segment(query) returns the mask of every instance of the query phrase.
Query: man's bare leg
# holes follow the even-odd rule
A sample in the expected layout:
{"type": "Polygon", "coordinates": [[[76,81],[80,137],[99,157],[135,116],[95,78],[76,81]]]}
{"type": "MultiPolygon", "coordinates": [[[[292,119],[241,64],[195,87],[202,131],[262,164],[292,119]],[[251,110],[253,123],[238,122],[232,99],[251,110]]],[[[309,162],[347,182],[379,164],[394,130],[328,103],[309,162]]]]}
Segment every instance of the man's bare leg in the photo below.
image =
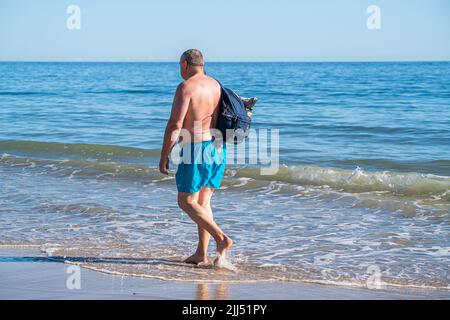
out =
{"type": "Polygon", "coordinates": [[[233,241],[227,236],[224,233],[209,214],[208,210],[203,207],[199,204],[199,193],[194,194],[180,193],[178,195],[178,204],[182,210],[186,212],[190,217],[197,225],[205,230],[213,237],[217,244],[217,251],[220,256],[225,256],[226,253],[232,245],[233,241]]]}
{"type": "MultiPolygon", "coordinates": [[[[186,263],[196,264],[203,263],[207,264],[209,263],[207,255],[207,252],[211,236],[204,228],[198,226],[199,241],[196,252],[192,256],[185,260],[186,263]]],[[[198,201],[199,204],[208,211],[210,218],[213,219],[213,215],[211,205],[211,199],[214,193],[214,189],[206,187],[200,191],[198,201]]]]}

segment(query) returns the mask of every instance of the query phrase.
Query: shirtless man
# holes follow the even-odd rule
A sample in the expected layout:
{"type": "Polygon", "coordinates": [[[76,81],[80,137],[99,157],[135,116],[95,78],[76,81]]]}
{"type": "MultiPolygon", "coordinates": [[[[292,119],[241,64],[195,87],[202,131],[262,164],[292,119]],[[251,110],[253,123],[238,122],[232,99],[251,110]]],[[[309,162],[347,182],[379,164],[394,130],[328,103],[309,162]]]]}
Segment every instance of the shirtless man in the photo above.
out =
{"type": "Polygon", "coordinates": [[[178,205],[198,226],[199,241],[196,252],[184,262],[193,264],[208,263],[207,250],[211,235],[216,242],[218,257],[213,263],[220,265],[221,258],[225,258],[225,254],[231,247],[233,242],[220,228],[214,221],[211,206],[211,200],[214,190],[220,187],[225,168],[226,148],[222,148],[222,153],[216,149],[211,129],[215,128],[218,120],[221,89],[217,81],[205,74],[203,56],[199,50],[193,49],[183,53],[180,60],[180,74],[185,81],[178,86],[176,92],[170,117],[165,132],[159,167],[161,173],[168,174],[169,164],[169,155],[180,137],[181,129],[190,134],[190,140],[182,149],[192,147],[192,161],[183,162],[179,165],[176,178],[178,193],[178,205]],[[200,149],[201,153],[206,153],[214,159],[221,158],[220,161],[201,161],[197,164],[198,154],[194,149],[200,149]]]}

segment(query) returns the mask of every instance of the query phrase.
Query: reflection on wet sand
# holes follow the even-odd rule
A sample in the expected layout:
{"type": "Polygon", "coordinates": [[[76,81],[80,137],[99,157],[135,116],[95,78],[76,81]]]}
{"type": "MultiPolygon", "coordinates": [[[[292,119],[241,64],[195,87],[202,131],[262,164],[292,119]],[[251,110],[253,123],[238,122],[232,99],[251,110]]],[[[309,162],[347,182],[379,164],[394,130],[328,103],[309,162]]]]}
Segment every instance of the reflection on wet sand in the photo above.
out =
{"type": "Polygon", "coordinates": [[[230,296],[229,287],[227,284],[223,283],[217,284],[212,284],[202,283],[197,285],[196,295],[196,299],[199,300],[228,300],[230,296]]]}

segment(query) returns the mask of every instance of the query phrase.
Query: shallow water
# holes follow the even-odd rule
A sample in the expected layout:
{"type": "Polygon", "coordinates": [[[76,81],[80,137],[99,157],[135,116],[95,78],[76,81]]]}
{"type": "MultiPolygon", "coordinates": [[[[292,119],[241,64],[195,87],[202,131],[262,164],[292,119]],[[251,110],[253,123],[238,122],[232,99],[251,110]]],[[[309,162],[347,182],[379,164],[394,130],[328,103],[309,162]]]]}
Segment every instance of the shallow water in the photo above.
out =
{"type": "Polygon", "coordinates": [[[187,266],[178,263],[195,249],[196,227],[177,207],[174,176],[164,177],[157,172],[159,149],[174,89],[178,81],[177,64],[0,63],[0,244],[36,244],[53,257],[107,272],[138,275],[168,280],[253,281],[290,280],[365,286],[375,270],[379,270],[383,284],[415,287],[448,288],[450,284],[449,264],[450,248],[450,63],[402,63],[210,64],[208,72],[234,88],[243,96],[259,96],[254,123],[255,128],[280,128],[281,166],[276,176],[262,176],[254,166],[229,166],[222,188],[214,197],[213,207],[218,223],[236,241],[229,260],[237,267],[237,272],[187,266]]]}

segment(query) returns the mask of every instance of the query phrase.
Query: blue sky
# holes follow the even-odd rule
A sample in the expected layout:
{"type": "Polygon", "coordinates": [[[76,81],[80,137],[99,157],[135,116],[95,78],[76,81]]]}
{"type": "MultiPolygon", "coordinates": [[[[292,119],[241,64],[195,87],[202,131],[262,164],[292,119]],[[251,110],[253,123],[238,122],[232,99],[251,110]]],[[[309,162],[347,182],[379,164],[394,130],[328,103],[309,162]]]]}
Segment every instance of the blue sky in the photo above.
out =
{"type": "Polygon", "coordinates": [[[421,60],[450,60],[450,0],[316,0],[312,1],[286,0],[228,0],[224,1],[212,0],[171,0],[157,1],[131,0],[127,1],[99,0],[0,0],[0,60],[89,61],[176,61],[183,50],[196,47],[202,50],[209,61],[346,61],[421,60]],[[66,10],[71,3],[81,7],[81,30],[68,30],[66,26],[67,15],[66,10]],[[372,4],[381,7],[381,30],[368,30],[366,23],[368,16],[365,9],[372,4]]]}

